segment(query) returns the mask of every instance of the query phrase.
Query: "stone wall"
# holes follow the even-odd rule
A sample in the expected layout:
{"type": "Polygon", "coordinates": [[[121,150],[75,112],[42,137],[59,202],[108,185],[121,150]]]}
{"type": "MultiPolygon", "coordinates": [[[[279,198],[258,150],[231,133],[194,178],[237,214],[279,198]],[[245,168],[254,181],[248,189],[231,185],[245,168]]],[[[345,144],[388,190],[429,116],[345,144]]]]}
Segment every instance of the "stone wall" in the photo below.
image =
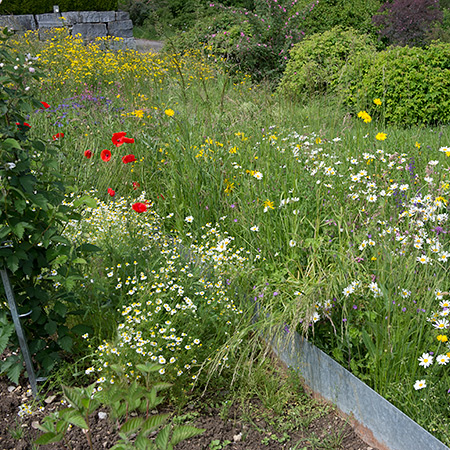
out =
{"type": "Polygon", "coordinates": [[[45,39],[49,36],[49,32],[53,28],[67,27],[73,36],[80,34],[85,41],[91,41],[97,38],[106,37],[118,37],[123,39],[123,46],[130,48],[136,48],[135,41],[133,35],[133,25],[128,12],[120,11],[117,12],[113,11],[74,11],[70,12],[53,13],[34,15],[4,15],[0,16],[0,26],[6,26],[15,32],[22,32],[28,30],[39,30],[39,35],[41,39],[45,39]]]}

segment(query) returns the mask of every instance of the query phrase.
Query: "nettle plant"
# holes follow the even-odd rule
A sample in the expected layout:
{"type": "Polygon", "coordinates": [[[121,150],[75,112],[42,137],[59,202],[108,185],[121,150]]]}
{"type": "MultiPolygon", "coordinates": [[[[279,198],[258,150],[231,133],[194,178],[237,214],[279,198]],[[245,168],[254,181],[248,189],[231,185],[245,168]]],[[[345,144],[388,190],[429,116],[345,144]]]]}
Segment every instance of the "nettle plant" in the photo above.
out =
{"type": "Polygon", "coordinates": [[[218,7],[241,19],[241,23],[225,31],[210,36],[214,39],[213,44],[218,44],[219,49],[224,47],[227,52],[227,59],[232,63],[237,65],[239,69],[249,72],[257,79],[268,77],[279,77],[283,72],[289,57],[289,51],[297,42],[301,41],[304,35],[301,25],[307,14],[313,10],[318,1],[313,1],[305,10],[300,10],[297,0],[290,1],[282,0],[264,0],[256,3],[253,11],[231,7],[226,7],[220,4],[211,3],[209,7],[218,7]]]}
{"type": "MultiPolygon", "coordinates": [[[[35,99],[31,94],[32,86],[39,81],[39,71],[33,57],[13,52],[7,45],[8,33],[4,30],[0,45],[0,267],[7,270],[20,314],[30,313],[22,321],[28,340],[30,351],[34,355],[41,375],[49,371],[59,359],[62,351],[70,352],[73,344],[71,332],[66,325],[67,305],[71,298],[67,293],[74,284],[77,276],[72,268],[85,260],[76,257],[77,251],[66,238],[60,235],[61,225],[77,216],[72,209],[61,204],[65,189],[56,170],[57,148],[47,145],[41,140],[30,138],[31,123],[50,106],[46,102],[35,99]],[[56,279],[67,288],[56,295],[52,286],[56,279]]],[[[11,355],[1,363],[0,372],[6,372],[11,380],[17,383],[22,369],[21,354],[14,354],[18,346],[15,334],[8,332],[11,355]]],[[[4,319],[9,313],[6,306],[6,300],[0,291],[4,319]]],[[[0,352],[8,346],[8,339],[2,339],[0,352]]]]}

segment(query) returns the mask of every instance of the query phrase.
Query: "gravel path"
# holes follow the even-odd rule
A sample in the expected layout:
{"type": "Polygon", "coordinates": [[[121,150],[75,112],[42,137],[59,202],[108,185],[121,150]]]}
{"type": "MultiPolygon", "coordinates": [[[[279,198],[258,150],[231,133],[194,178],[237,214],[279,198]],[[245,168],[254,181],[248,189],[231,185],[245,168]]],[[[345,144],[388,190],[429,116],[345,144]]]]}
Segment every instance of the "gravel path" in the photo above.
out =
{"type": "Polygon", "coordinates": [[[157,41],[142,39],[135,39],[136,43],[136,47],[137,51],[144,53],[149,52],[154,52],[152,53],[159,52],[162,48],[165,42],[161,41],[157,41]]]}

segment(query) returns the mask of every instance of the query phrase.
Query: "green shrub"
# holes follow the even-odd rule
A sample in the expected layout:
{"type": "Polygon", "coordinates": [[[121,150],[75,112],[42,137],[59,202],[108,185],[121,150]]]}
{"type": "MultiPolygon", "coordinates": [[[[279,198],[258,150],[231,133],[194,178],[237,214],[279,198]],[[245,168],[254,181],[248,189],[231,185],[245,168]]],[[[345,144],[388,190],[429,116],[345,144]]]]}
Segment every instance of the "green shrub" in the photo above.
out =
{"type": "Polygon", "coordinates": [[[368,36],[359,34],[353,29],[346,30],[338,26],[328,31],[307,38],[294,46],[290,53],[291,57],[279,86],[279,91],[285,94],[296,97],[302,94],[309,94],[324,93],[337,90],[342,86],[341,81],[343,75],[349,65],[353,67],[352,61],[362,54],[367,54],[371,55],[375,53],[375,48],[368,36]]]}
{"type": "Polygon", "coordinates": [[[365,109],[376,98],[382,99],[384,117],[387,122],[405,125],[446,123],[450,122],[450,44],[444,43],[434,43],[426,48],[408,47],[392,47],[375,55],[372,61],[366,58],[364,62],[365,70],[352,89],[348,98],[349,102],[357,104],[359,109],[365,109]]]}
{"type": "MultiPolygon", "coordinates": [[[[375,35],[375,29],[372,23],[372,17],[383,3],[379,0],[320,0],[319,2],[311,12],[305,19],[303,23],[304,30],[308,36],[317,33],[322,33],[339,25],[345,28],[352,28],[366,34],[371,34],[375,35]]],[[[301,0],[298,4],[300,9],[310,4],[310,0],[301,0]]]]}
{"type": "Polygon", "coordinates": [[[14,14],[18,15],[25,14],[40,14],[53,12],[53,5],[57,4],[62,12],[67,11],[115,11],[118,7],[118,0],[44,0],[3,0],[0,5],[0,14],[14,14]]]}

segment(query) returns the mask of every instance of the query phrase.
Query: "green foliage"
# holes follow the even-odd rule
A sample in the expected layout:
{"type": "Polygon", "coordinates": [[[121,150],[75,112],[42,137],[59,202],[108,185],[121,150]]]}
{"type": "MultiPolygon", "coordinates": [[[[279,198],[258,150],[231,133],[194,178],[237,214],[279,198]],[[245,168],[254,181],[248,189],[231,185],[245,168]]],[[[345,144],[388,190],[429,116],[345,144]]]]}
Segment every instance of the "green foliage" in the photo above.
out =
{"type": "Polygon", "coordinates": [[[359,62],[364,66],[364,70],[358,72],[363,75],[358,78],[356,69],[353,76],[348,74],[356,83],[350,88],[349,102],[357,105],[358,109],[365,109],[371,104],[374,98],[380,98],[383,102],[384,107],[382,111],[387,122],[401,125],[449,123],[450,119],[450,44],[444,43],[434,43],[426,48],[392,47],[379,53],[370,58],[364,57],[364,62],[359,62]]]}
{"type": "MultiPolygon", "coordinates": [[[[40,75],[33,59],[22,54],[14,56],[4,45],[0,49],[0,183],[0,267],[8,271],[19,313],[31,313],[23,322],[31,353],[35,354],[40,370],[49,371],[56,364],[62,351],[71,352],[73,338],[66,324],[67,304],[73,300],[68,293],[78,275],[70,266],[85,261],[76,257],[77,251],[60,232],[62,224],[78,216],[61,204],[64,194],[64,186],[56,169],[57,149],[29,136],[31,127],[26,121],[30,114],[44,109],[44,105],[28,93],[30,88],[40,75]],[[56,275],[61,276],[61,281],[67,289],[56,295],[53,285],[56,275]]],[[[17,381],[19,364],[3,363],[1,371],[14,369],[13,381],[17,381]]],[[[17,347],[16,336],[12,335],[12,345],[17,347]]]]}
{"type": "MultiPolygon", "coordinates": [[[[344,28],[352,28],[362,33],[374,35],[375,31],[371,21],[372,17],[382,4],[381,0],[320,0],[319,2],[303,22],[304,30],[307,36],[317,33],[322,33],[335,27],[340,26],[344,28]]],[[[298,4],[300,9],[306,6],[311,2],[305,0],[301,0],[298,4]]]]}
{"type": "Polygon", "coordinates": [[[58,2],[51,0],[3,0],[0,5],[0,14],[14,14],[18,15],[25,14],[34,14],[53,13],[53,6],[56,2],[62,12],[67,11],[116,11],[118,7],[118,0],[58,0],[58,2]]]}
{"type": "Polygon", "coordinates": [[[326,32],[308,37],[294,46],[290,53],[290,58],[279,86],[279,91],[290,96],[299,96],[303,94],[320,94],[336,91],[340,86],[340,81],[343,75],[360,55],[375,54],[375,49],[368,36],[359,34],[353,29],[344,30],[342,27],[338,26],[326,32]]]}
{"type": "Polygon", "coordinates": [[[89,419],[89,415],[93,413],[103,404],[109,409],[112,417],[119,425],[119,441],[111,449],[118,450],[150,449],[171,450],[180,442],[202,433],[205,430],[190,426],[169,424],[162,428],[169,418],[169,414],[155,414],[151,413],[164,399],[157,394],[171,385],[167,383],[151,383],[150,378],[151,374],[159,370],[159,364],[146,363],[138,366],[138,370],[145,381],[145,388],[136,381],[130,382],[118,365],[114,365],[113,369],[117,376],[117,382],[97,391],[95,383],[85,388],[75,388],[63,387],[63,394],[65,399],[71,406],[47,416],[39,427],[44,433],[34,442],[39,445],[63,441],[67,444],[66,434],[71,424],[83,429],[90,448],[93,449],[89,419]],[[154,440],[148,440],[148,434],[160,430],[154,440]],[[129,417],[134,412],[141,413],[136,417],[129,417]]]}

